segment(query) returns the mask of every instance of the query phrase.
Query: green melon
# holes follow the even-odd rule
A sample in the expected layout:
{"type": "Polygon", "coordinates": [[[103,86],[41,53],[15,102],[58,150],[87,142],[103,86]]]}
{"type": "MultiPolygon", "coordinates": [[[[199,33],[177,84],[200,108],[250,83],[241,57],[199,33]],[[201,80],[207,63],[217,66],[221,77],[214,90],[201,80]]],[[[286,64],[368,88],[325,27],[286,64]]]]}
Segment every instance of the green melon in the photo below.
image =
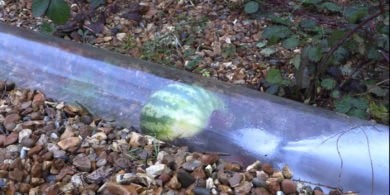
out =
{"type": "Polygon", "coordinates": [[[200,132],[208,125],[210,117],[213,111],[218,110],[222,110],[224,106],[223,102],[216,96],[212,93],[200,87],[183,84],[171,84],[152,94],[147,102],[141,110],[141,130],[145,133],[166,141],[193,136],[200,132]]]}

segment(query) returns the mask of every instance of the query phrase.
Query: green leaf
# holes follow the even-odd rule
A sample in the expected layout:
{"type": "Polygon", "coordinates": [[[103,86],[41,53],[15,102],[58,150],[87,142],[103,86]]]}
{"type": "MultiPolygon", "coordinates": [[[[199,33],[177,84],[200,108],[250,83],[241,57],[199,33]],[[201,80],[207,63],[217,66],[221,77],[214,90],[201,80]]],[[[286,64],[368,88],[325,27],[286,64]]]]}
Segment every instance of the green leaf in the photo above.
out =
{"type": "Polygon", "coordinates": [[[256,44],[256,47],[261,48],[267,45],[267,41],[263,40],[265,41],[261,41],[256,44]]]}
{"type": "Polygon", "coordinates": [[[281,75],[280,70],[276,69],[270,69],[267,73],[266,80],[268,83],[273,84],[282,84],[280,83],[284,80],[283,79],[281,75]]]}
{"type": "Polygon", "coordinates": [[[358,22],[364,17],[368,15],[368,7],[364,6],[350,6],[352,7],[347,7],[345,10],[344,15],[349,23],[350,23],[354,24],[358,22]]]}
{"type": "Polygon", "coordinates": [[[55,25],[52,23],[43,22],[41,26],[40,27],[40,32],[51,35],[52,34],[54,33],[55,29],[55,25]]]}
{"type": "Polygon", "coordinates": [[[298,46],[299,44],[299,39],[298,39],[294,37],[290,37],[290,38],[284,40],[282,44],[283,47],[287,49],[292,49],[298,46]]]}
{"type": "Polygon", "coordinates": [[[346,113],[351,110],[352,107],[350,101],[351,101],[351,97],[349,96],[345,96],[340,100],[336,100],[335,103],[335,111],[338,112],[342,113],[346,113]]]}
{"type": "Polygon", "coordinates": [[[291,30],[287,27],[285,26],[275,25],[273,26],[267,27],[263,32],[262,34],[263,38],[268,39],[270,39],[274,41],[279,41],[277,40],[281,39],[288,37],[291,33],[292,34],[291,30]]]}
{"type": "Polygon", "coordinates": [[[276,53],[276,49],[274,48],[265,48],[261,50],[260,53],[266,57],[268,57],[275,53],[276,53]]]}
{"type": "Polygon", "coordinates": [[[32,5],[32,13],[34,17],[36,17],[43,16],[46,12],[48,8],[50,1],[51,0],[33,0],[32,5]]]}
{"type": "Polygon", "coordinates": [[[341,12],[342,10],[340,6],[335,3],[331,2],[325,2],[323,3],[319,6],[319,7],[323,9],[327,10],[331,12],[341,12]]]}
{"type": "Polygon", "coordinates": [[[351,98],[350,102],[353,107],[361,110],[366,110],[368,107],[368,100],[364,98],[351,98]]]}
{"type": "Polygon", "coordinates": [[[49,6],[46,14],[54,23],[59,24],[65,24],[70,16],[70,8],[68,4],[63,0],[52,0],[49,6]]]}
{"type": "Polygon", "coordinates": [[[100,5],[104,5],[105,4],[105,0],[91,0],[90,3],[90,5],[92,8],[96,8],[100,6],[100,5]]]}
{"type": "Polygon", "coordinates": [[[321,86],[326,89],[328,90],[332,90],[336,85],[336,81],[334,79],[330,78],[325,78],[327,79],[323,79],[321,82],[321,86]]]}
{"type": "Polygon", "coordinates": [[[294,67],[298,70],[301,64],[301,55],[299,54],[297,55],[295,55],[294,58],[292,58],[289,62],[289,63],[294,65],[294,67]]]}
{"type": "Polygon", "coordinates": [[[250,1],[246,3],[244,7],[244,9],[245,13],[250,14],[256,13],[259,9],[259,3],[255,1],[250,1]]]}
{"type": "Polygon", "coordinates": [[[323,0],[301,0],[301,2],[305,5],[315,5],[321,2],[323,0]]]}
{"type": "Polygon", "coordinates": [[[341,46],[337,49],[336,49],[333,55],[334,56],[332,56],[336,63],[337,62],[339,64],[345,60],[349,55],[349,51],[343,47],[341,46]]]}
{"type": "Polygon", "coordinates": [[[277,16],[273,14],[269,15],[268,17],[271,21],[272,22],[276,24],[280,24],[288,26],[292,23],[287,19],[279,16],[277,16]]]}
{"type": "Polygon", "coordinates": [[[322,51],[320,47],[314,46],[307,46],[303,49],[303,53],[304,57],[307,57],[310,61],[315,62],[319,62],[322,57],[322,51]]]}
{"type": "Polygon", "coordinates": [[[336,99],[341,97],[339,96],[341,95],[339,90],[333,90],[331,93],[331,97],[336,99]]]}
{"type": "Polygon", "coordinates": [[[355,108],[352,108],[351,110],[347,112],[347,115],[363,119],[367,119],[368,115],[366,111],[364,110],[359,109],[355,108]]]}
{"type": "Polygon", "coordinates": [[[367,52],[367,55],[368,59],[375,60],[379,60],[381,59],[381,55],[380,54],[374,47],[370,47],[367,52]]]}
{"type": "Polygon", "coordinates": [[[302,22],[301,20],[299,25],[305,30],[308,31],[316,30],[315,29],[317,26],[317,22],[315,20],[309,19],[303,19],[302,22]]]}
{"type": "Polygon", "coordinates": [[[370,113],[371,114],[373,118],[378,119],[382,122],[386,124],[389,124],[389,111],[387,107],[383,104],[376,104],[375,102],[371,102],[369,105],[369,109],[370,113]]]}

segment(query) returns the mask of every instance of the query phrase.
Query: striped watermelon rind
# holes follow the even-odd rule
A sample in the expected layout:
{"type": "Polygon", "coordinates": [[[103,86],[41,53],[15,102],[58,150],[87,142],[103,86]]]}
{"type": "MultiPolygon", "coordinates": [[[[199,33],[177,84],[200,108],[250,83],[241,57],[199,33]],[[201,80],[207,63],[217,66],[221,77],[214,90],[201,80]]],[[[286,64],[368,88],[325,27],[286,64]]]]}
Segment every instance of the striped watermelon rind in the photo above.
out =
{"type": "Polygon", "coordinates": [[[193,86],[185,84],[171,84],[152,94],[147,102],[141,110],[141,128],[144,133],[157,137],[159,139],[167,141],[179,138],[191,137],[199,133],[208,125],[211,114],[216,110],[224,110],[224,105],[223,101],[211,92],[197,86],[193,86]]]}

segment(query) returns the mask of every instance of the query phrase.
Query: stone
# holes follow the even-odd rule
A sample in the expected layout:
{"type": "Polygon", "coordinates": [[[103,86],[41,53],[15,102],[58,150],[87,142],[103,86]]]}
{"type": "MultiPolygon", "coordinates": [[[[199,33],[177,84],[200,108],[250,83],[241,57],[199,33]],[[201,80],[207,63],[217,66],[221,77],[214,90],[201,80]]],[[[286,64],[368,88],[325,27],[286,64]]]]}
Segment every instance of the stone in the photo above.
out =
{"type": "Polygon", "coordinates": [[[34,177],[41,177],[42,171],[42,164],[38,162],[35,162],[32,167],[31,170],[31,176],[34,177]]]}
{"type": "Polygon", "coordinates": [[[263,187],[263,188],[267,187],[267,184],[265,180],[264,180],[256,177],[252,179],[252,183],[254,186],[255,187],[263,187]]]}
{"type": "Polygon", "coordinates": [[[127,36],[127,34],[125,33],[118,33],[117,32],[116,37],[119,41],[124,41],[127,36]]]}
{"type": "Polygon", "coordinates": [[[199,187],[195,187],[193,191],[194,194],[197,195],[208,195],[210,194],[210,190],[206,188],[199,187]]]}
{"type": "Polygon", "coordinates": [[[276,171],[278,172],[274,172],[271,176],[272,178],[276,178],[278,182],[282,182],[284,179],[284,177],[281,171],[276,171]]]}
{"type": "Polygon", "coordinates": [[[73,160],[73,165],[78,169],[81,171],[85,172],[89,172],[90,171],[92,167],[91,164],[91,160],[86,156],[76,156],[73,160]]]}
{"type": "Polygon", "coordinates": [[[2,134],[0,134],[0,147],[4,146],[5,140],[6,142],[6,136],[2,134]]]}
{"type": "Polygon", "coordinates": [[[17,142],[18,140],[18,133],[14,132],[13,132],[7,136],[4,143],[4,146],[8,146],[17,142]]]}
{"type": "Polygon", "coordinates": [[[26,183],[20,183],[19,186],[19,192],[24,193],[28,193],[30,191],[31,185],[26,183]]]}
{"type": "Polygon", "coordinates": [[[103,40],[104,42],[108,42],[112,40],[112,36],[107,36],[103,38],[103,40]]]}
{"type": "Polygon", "coordinates": [[[233,177],[230,178],[229,181],[230,186],[234,188],[240,185],[241,182],[243,178],[243,175],[241,173],[235,172],[237,173],[234,173],[233,177]]]}
{"type": "Polygon", "coordinates": [[[264,163],[261,168],[262,168],[263,171],[269,175],[272,175],[274,171],[272,165],[268,163],[264,163]]]}
{"type": "Polygon", "coordinates": [[[102,181],[108,176],[110,175],[113,169],[114,168],[110,168],[100,167],[91,173],[86,176],[87,182],[92,183],[98,183],[102,181]]]}
{"type": "Polygon", "coordinates": [[[131,162],[129,158],[125,158],[121,157],[121,158],[116,159],[114,163],[115,165],[116,166],[122,169],[127,169],[131,166],[131,162]]]}
{"type": "Polygon", "coordinates": [[[281,187],[283,192],[286,194],[291,194],[296,192],[297,190],[297,185],[292,180],[288,179],[284,179],[281,183],[281,187]]]}
{"type": "Polygon", "coordinates": [[[234,188],[235,193],[238,194],[249,194],[249,193],[251,190],[253,186],[254,185],[250,182],[246,181],[245,180],[242,184],[234,188]]]}
{"type": "Polygon", "coordinates": [[[219,159],[219,155],[217,154],[203,154],[202,156],[201,154],[200,161],[206,165],[211,164],[212,164],[216,163],[219,159]]]}
{"type": "Polygon", "coordinates": [[[257,187],[252,189],[252,194],[261,195],[271,195],[271,193],[267,191],[268,190],[262,187],[257,187]]]}
{"type": "Polygon", "coordinates": [[[56,175],[55,179],[57,180],[55,181],[59,181],[61,180],[67,175],[72,175],[76,172],[71,168],[73,167],[68,166],[64,166],[66,167],[63,167],[60,171],[58,175],[56,175]]]}
{"type": "Polygon", "coordinates": [[[187,172],[183,170],[179,170],[177,173],[177,178],[181,184],[182,186],[182,187],[186,188],[191,185],[191,184],[195,182],[195,178],[190,174],[187,172]]]}
{"type": "Polygon", "coordinates": [[[181,184],[178,179],[176,175],[174,175],[167,184],[167,185],[169,188],[177,190],[181,188],[181,184]]]}
{"type": "Polygon", "coordinates": [[[241,170],[241,165],[237,163],[227,162],[224,166],[224,170],[229,171],[237,172],[241,170]]]}
{"type": "Polygon", "coordinates": [[[65,139],[64,139],[58,142],[57,144],[62,150],[66,150],[72,147],[75,147],[81,143],[81,139],[78,137],[70,137],[65,139]]]}
{"type": "Polygon", "coordinates": [[[3,125],[5,129],[9,131],[13,130],[16,126],[16,124],[21,118],[19,114],[13,113],[15,114],[10,114],[6,116],[3,122],[3,125]]]}
{"type": "Polygon", "coordinates": [[[144,136],[140,134],[135,132],[131,132],[130,135],[130,140],[129,142],[130,146],[135,147],[142,147],[146,145],[147,144],[147,140],[144,136]]]}
{"type": "Polygon", "coordinates": [[[260,170],[261,168],[261,162],[257,160],[258,161],[256,161],[250,165],[248,167],[247,165],[246,171],[256,170],[260,170]]]}
{"type": "Polygon", "coordinates": [[[23,171],[18,169],[14,169],[14,170],[9,172],[8,174],[8,178],[15,181],[21,182],[23,180],[24,176],[24,175],[23,171]]]}
{"type": "Polygon", "coordinates": [[[34,147],[30,148],[30,150],[28,152],[28,156],[31,157],[35,154],[38,154],[43,148],[43,146],[41,145],[35,145],[34,147]]]}
{"type": "Polygon", "coordinates": [[[72,183],[67,183],[67,184],[60,186],[59,190],[64,193],[73,193],[71,192],[75,189],[72,183]]]}
{"type": "Polygon", "coordinates": [[[64,132],[62,134],[61,133],[60,140],[68,139],[66,138],[74,137],[75,135],[73,128],[71,126],[67,125],[65,128],[64,132]]]}
{"type": "Polygon", "coordinates": [[[27,138],[23,138],[22,142],[21,140],[21,145],[26,147],[29,148],[33,147],[35,143],[35,141],[33,139],[29,138],[25,137],[27,138]]]}
{"type": "Polygon", "coordinates": [[[199,167],[195,169],[191,174],[195,179],[204,179],[206,178],[206,174],[202,167],[199,167]]]}
{"type": "Polygon", "coordinates": [[[109,193],[102,193],[105,194],[117,194],[126,195],[139,194],[135,188],[136,187],[131,186],[127,186],[115,184],[115,183],[110,182],[105,184],[105,190],[109,193]]]}
{"type": "Polygon", "coordinates": [[[162,174],[163,173],[170,173],[171,170],[164,164],[157,164],[150,166],[147,168],[146,169],[146,174],[153,178],[154,178],[162,174]]]}
{"type": "Polygon", "coordinates": [[[39,93],[38,91],[38,93],[34,95],[34,97],[32,101],[32,107],[35,108],[40,106],[44,104],[45,99],[45,95],[43,93],[39,93]]]}
{"type": "Polygon", "coordinates": [[[281,188],[279,182],[278,183],[277,179],[273,178],[269,178],[266,182],[267,182],[267,188],[272,194],[276,194],[277,192],[281,190],[281,188]]]}
{"type": "Polygon", "coordinates": [[[291,179],[293,177],[293,173],[286,164],[282,169],[282,173],[285,178],[287,179],[291,179]]]}
{"type": "Polygon", "coordinates": [[[202,162],[197,160],[191,160],[187,162],[186,161],[183,165],[182,163],[182,168],[187,171],[193,171],[197,168],[202,166],[202,162]]]}
{"type": "Polygon", "coordinates": [[[19,132],[18,139],[20,144],[21,142],[24,138],[29,138],[32,133],[32,130],[30,129],[23,129],[19,132]]]}
{"type": "Polygon", "coordinates": [[[42,184],[46,182],[45,181],[43,178],[39,178],[33,177],[31,179],[31,185],[33,186],[37,186],[42,184]]]}

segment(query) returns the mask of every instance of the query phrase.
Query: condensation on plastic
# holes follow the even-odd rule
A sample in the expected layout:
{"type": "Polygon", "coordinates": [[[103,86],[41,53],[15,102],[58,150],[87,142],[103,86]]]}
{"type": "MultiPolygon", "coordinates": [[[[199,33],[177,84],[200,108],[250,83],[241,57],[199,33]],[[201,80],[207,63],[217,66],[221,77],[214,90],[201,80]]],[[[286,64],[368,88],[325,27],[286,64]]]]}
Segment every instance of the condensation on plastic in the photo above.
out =
{"type": "Polygon", "coordinates": [[[286,162],[294,172],[294,178],[336,187],[341,187],[346,191],[357,191],[361,194],[389,194],[389,127],[345,116],[278,97],[265,94],[239,86],[235,86],[211,79],[204,78],[187,72],[127,57],[100,49],[26,31],[0,24],[0,79],[16,82],[18,86],[42,90],[47,96],[72,103],[77,102],[85,106],[96,115],[112,119],[126,127],[139,127],[140,111],[151,93],[169,84],[178,82],[198,85],[214,93],[226,103],[231,125],[222,125],[225,121],[210,121],[211,125],[195,137],[175,141],[175,143],[188,145],[192,150],[228,153],[231,159],[247,164],[256,159],[272,163],[280,169],[286,162]]]}

